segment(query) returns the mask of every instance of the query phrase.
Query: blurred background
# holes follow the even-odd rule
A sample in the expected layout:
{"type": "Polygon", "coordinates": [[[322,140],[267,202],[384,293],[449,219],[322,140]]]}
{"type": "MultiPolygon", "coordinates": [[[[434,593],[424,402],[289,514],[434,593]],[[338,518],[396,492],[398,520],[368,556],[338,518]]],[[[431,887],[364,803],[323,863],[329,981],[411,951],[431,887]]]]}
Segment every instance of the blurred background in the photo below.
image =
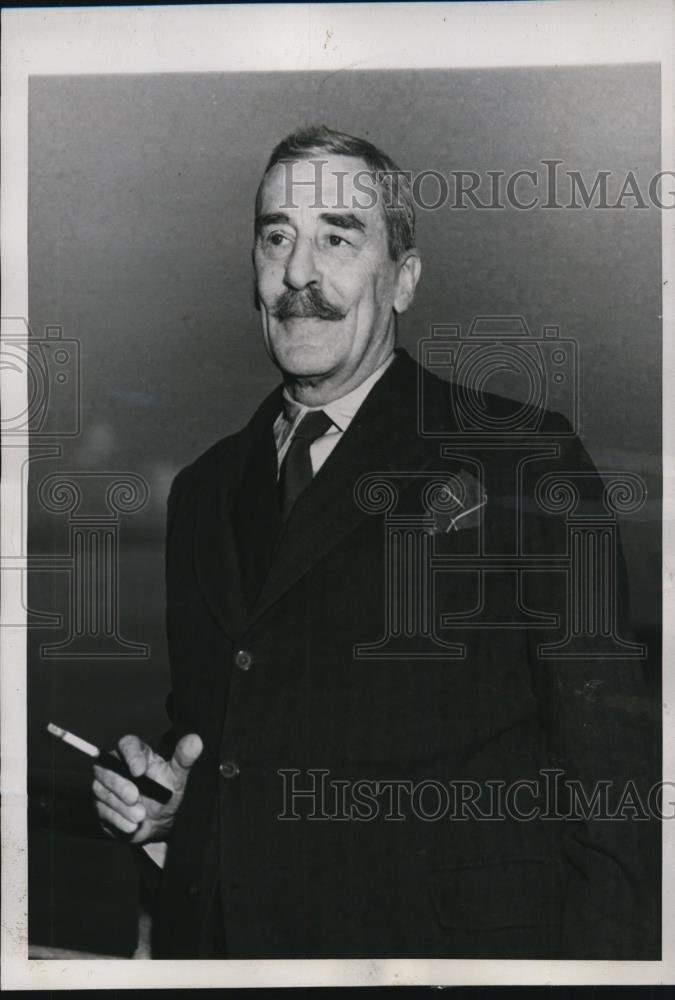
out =
{"type": "MultiPolygon", "coordinates": [[[[45,725],[51,720],[106,748],[125,733],[134,731],[154,743],[164,729],[168,671],[164,631],[163,539],[166,497],[174,473],[219,438],[239,428],[278,379],[262,348],[254,302],[251,257],[254,194],[271,148],[302,124],[321,123],[367,138],[411,171],[475,171],[484,178],[478,198],[490,202],[488,171],[537,171],[539,191],[526,180],[516,190],[522,201],[546,197],[544,160],[559,160],[557,202],[570,205],[570,186],[564,171],[579,171],[589,191],[599,171],[606,171],[612,204],[631,170],[647,204],[626,195],[620,208],[456,208],[454,196],[434,210],[418,210],[418,241],[425,265],[414,308],[402,319],[401,342],[413,355],[434,326],[459,324],[465,333],[476,316],[523,316],[535,338],[550,324],[578,346],[578,430],[600,470],[637,472],[648,485],[648,501],[638,513],[621,520],[635,630],[649,648],[649,679],[658,691],[660,654],[661,408],[661,213],[646,199],[650,181],[660,168],[659,67],[637,65],[540,69],[372,71],[31,78],[29,94],[29,321],[35,345],[29,388],[36,402],[30,468],[26,470],[31,570],[26,600],[29,611],[29,937],[33,946],[114,955],[132,955],[137,938],[138,874],[129,850],[98,833],[89,794],[91,772],[86,760],[47,737],[45,725]]],[[[517,373],[502,372],[486,387],[520,399],[528,388],[517,373]]],[[[438,198],[433,180],[421,190],[427,204],[438,198]]]]}

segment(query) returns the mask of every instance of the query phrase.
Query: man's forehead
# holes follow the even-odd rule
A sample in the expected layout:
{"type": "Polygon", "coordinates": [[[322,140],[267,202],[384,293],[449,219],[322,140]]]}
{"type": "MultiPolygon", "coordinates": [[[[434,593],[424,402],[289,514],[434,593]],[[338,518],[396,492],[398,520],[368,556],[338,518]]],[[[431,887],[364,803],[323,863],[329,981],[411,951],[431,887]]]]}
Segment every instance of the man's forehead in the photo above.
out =
{"type": "Polygon", "coordinates": [[[311,209],[317,212],[349,212],[372,223],[373,217],[378,217],[377,194],[373,173],[362,159],[319,151],[305,158],[281,161],[273,166],[264,177],[260,192],[260,211],[311,209]]]}

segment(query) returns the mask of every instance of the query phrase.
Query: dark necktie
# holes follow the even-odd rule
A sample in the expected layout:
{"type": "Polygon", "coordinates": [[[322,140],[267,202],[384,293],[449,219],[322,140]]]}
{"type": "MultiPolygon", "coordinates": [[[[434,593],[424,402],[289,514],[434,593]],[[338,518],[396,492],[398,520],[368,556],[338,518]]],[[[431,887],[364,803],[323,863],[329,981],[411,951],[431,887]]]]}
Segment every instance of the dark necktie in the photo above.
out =
{"type": "Polygon", "coordinates": [[[281,467],[279,478],[279,498],[282,519],[286,520],[297,499],[313,478],[310,450],[311,444],[325,433],[333,423],[323,410],[307,412],[298,425],[281,467]]]}

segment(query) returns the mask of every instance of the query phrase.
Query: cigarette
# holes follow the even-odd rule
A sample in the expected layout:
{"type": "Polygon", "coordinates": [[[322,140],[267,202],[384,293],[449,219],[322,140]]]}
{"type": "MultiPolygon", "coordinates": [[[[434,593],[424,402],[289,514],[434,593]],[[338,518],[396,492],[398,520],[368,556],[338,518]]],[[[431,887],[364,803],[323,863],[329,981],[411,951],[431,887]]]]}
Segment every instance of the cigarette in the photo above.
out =
{"type": "Polygon", "coordinates": [[[125,762],[107,751],[102,751],[94,745],[51,722],[46,725],[49,733],[63,742],[94,760],[107,769],[133,782],[138,788],[140,793],[161,803],[166,804],[171,798],[173,793],[170,789],[146,775],[136,776],[131,775],[125,762]]]}
{"type": "Polygon", "coordinates": [[[64,729],[50,722],[47,726],[47,730],[54,736],[76,749],[93,758],[98,758],[101,752],[96,746],[86,741],[64,729]]]}

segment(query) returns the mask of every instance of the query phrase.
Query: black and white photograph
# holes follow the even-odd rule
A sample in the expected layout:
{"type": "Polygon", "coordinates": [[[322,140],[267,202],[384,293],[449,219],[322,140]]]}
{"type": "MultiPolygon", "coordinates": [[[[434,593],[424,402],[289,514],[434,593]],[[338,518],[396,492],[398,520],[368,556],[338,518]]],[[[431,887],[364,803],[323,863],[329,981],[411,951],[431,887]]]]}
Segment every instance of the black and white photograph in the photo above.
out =
{"type": "Polygon", "coordinates": [[[2,988],[626,984],[673,983],[675,762],[669,622],[672,594],[674,148],[672,4],[563,0],[558,3],[244,4],[38,7],[2,10],[2,662],[2,988]]]}

